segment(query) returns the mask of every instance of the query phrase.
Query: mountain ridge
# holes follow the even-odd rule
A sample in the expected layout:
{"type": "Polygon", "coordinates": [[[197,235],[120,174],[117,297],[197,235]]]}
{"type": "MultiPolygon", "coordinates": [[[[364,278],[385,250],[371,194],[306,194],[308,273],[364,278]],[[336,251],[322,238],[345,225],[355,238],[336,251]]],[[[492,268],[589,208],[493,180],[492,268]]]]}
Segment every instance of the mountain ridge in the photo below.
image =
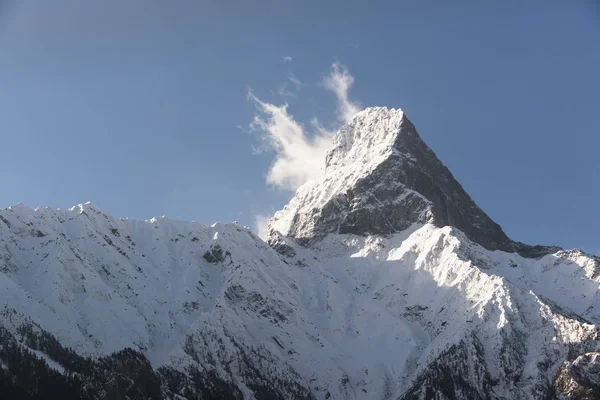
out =
{"type": "Polygon", "coordinates": [[[401,110],[366,109],[339,131],[328,154],[324,176],[299,188],[291,202],[271,219],[268,243],[238,223],[205,225],[159,217],[143,221],[113,217],[89,202],[64,210],[19,205],[0,210],[0,389],[35,399],[52,381],[75,398],[113,399],[158,397],[166,399],[402,399],[586,399],[600,396],[593,373],[600,368],[600,259],[576,250],[526,246],[510,240],[474,202],[423,141],[401,110]]]}

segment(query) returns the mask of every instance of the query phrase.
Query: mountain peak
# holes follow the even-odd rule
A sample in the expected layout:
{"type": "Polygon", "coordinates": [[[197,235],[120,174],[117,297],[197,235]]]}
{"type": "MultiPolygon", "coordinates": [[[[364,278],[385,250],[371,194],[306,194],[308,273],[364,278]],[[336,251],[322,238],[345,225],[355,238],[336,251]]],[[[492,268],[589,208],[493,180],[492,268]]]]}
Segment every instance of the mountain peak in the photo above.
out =
{"type": "Polygon", "coordinates": [[[380,152],[393,145],[394,138],[401,125],[404,118],[404,112],[400,109],[389,109],[386,107],[369,107],[356,114],[349,123],[341,128],[334,137],[332,149],[328,153],[326,159],[326,168],[338,168],[350,164],[356,164],[358,159],[363,159],[363,161],[375,153],[380,152]]]}
{"type": "Polygon", "coordinates": [[[470,197],[448,169],[425,143],[402,110],[383,107],[371,107],[360,112],[336,133],[332,149],[327,154],[325,171],[321,178],[307,183],[298,189],[294,197],[284,209],[276,213],[270,223],[270,229],[297,240],[300,244],[309,245],[320,240],[330,233],[365,235],[389,235],[406,229],[416,223],[431,223],[437,226],[453,226],[464,232],[470,239],[488,249],[516,252],[529,257],[536,257],[559,249],[555,247],[529,246],[512,241],[504,232],[470,197]]]}

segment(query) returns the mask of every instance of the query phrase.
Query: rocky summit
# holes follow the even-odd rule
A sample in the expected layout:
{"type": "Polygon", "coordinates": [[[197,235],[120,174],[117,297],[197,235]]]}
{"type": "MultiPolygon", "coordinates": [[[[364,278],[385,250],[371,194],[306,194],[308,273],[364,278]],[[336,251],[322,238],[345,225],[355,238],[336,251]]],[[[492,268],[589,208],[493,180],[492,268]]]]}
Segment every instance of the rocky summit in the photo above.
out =
{"type": "Polygon", "coordinates": [[[329,233],[389,235],[405,230],[414,223],[430,223],[439,227],[453,226],[465,233],[471,240],[490,250],[500,250],[518,253],[526,257],[534,257],[558,251],[557,247],[530,246],[510,240],[499,225],[489,218],[475,203],[427,145],[423,141],[412,124],[401,110],[379,107],[365,109],[337,133],[333,149],[327,155],[324,177],[301,187],[289,205],[276,214],[272,222],[273,228],[302,243],[311,243],[321,239],[329,233]]]}
{"type": "Polygon", "coordinates": [[[0,210],[0,391],[2,398],[119,399],[506,399],[600,399],[598,324],[600,320],[600,259],[579,251],[514,242],[480,209],[422,139],[401,110],[378,107],[363,110],[337,132],[321,177],[300,187],[288,205],[271,219],[267,243],[237,223],[206,225],[160,218],[143,221],[115,218],[89,202],[66,210],[18,206],[0,210]]]}

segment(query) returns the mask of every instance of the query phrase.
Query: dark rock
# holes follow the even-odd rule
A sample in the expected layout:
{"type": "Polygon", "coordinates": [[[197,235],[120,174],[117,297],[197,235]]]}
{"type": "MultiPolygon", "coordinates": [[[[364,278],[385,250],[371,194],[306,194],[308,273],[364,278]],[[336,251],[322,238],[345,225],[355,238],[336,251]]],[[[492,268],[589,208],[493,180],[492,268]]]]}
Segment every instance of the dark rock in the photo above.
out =
{"type": "Polygon", "coordinates": [[[581,400],[595,400],[600,399],[600,353],[596,352],[581,355],[571,362],[565,362],[561,368],[554,384],[555,391],[568,399],[581,400]]]}
{"type": "Polygon", "coordinates": [[[211,248],[203,254],[204,259],[210,263],[215,264],[224,261],[224,254],[223,250],[221,246],[217,244],[211,246],[211,248]]]}

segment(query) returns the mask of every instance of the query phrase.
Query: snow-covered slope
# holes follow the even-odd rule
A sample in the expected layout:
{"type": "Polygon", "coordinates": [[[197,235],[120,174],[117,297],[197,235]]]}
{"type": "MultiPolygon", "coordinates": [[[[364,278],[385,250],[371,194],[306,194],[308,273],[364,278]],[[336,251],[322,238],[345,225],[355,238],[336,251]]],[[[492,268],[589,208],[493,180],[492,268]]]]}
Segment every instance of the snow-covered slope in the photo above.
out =
{"type": "MultiPolygon", "coordinates": [[[[143,221],[114,218],[88,202],[68,210],[32,209],[21,205],[0,210],[0,327],[18,339],[27,328],[47,332],[79,354],[97,357],[130,347],[146,356],[155,370],[164,366],[194,377],[195,371],[236,388],[227,395],[212,389],[200,395],[163,383],[163,397],[212,398],[287,398],[346,399],[543,399],[593,391],[598,345],[600,260],[578,251],[528,247],[511,241],[469,198],[420,139],[400,110],[366,109],[338,133],[322,179],[302,186],[288,206],[272,219],[269,245],[239,224],[202,225],[160,218],[143,221]],[[425,176],[431,179],[425,184],[414,181],[425,176]]],[[[42,351],[53,366],[64,374],[66,366],[42,351]]],[[[8,368],[0,350],[1,374],[8,368]]],[[[21,343],[39,352],[28,340],[21,343]]]]}

